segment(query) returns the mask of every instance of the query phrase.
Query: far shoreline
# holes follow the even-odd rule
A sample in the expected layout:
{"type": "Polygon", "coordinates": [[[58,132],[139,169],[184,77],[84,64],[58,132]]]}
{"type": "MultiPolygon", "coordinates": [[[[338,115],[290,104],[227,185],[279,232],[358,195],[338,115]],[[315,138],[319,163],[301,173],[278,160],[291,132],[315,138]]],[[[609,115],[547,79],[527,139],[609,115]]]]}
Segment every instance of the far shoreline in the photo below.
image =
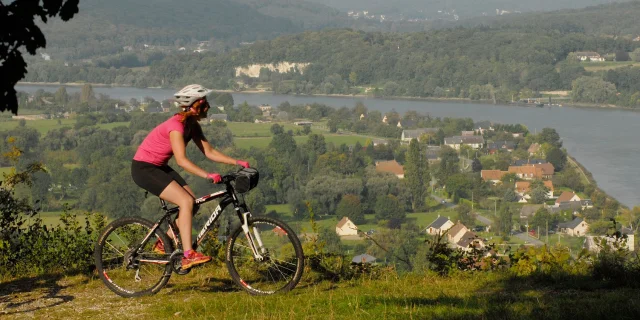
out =
{"type": "MultiPolygon", "coordinates": [[[[371,95],[359,94],[279,94],[272,91],[264,90],[248,90],[238,91],[226,89],[216,89],[211,89],[216,92],[234,93],[241,94],[270,94],[297,97],[325,97],[354,98],[375,99],[392,101],[397,100],[422,101],[446,102],[455,102],[473,104],[488,104],[505,106],[528,107],[537,108],[533,105],[510,103],[496,103],[492,100],[473,100],[466,98],[449,98],[427,97],[394,96],[388,97],[375,97],[371,95]]],[[[94,87],[113,88],[132,88],[144,90],[145,89],[177,89],[169,87],[138,87],[125,85],[96,83],[72,82],[67,83],[51,82],[24,82],[20,81],[15,85],[40,86],[49,86],[53,87],[60,86],[80,87],[89,84],[94,87]]],[[[611,110],[617,110],[638,112],[640,109],[614,105],[579,103],[563,103],[562,106],[555,105],[551,106],[546,105],[540,108],[548,108],[552,107],[556,108],[561,107],[584,109],[611,110]]]]}

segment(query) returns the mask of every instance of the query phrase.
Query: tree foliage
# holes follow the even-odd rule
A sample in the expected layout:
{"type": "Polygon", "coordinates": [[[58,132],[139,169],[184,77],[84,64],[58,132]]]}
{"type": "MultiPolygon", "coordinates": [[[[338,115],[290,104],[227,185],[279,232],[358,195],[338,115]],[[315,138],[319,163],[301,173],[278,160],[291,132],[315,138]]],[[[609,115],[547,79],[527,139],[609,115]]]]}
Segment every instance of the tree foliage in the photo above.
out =
{"type": "Polygon", "coordinates": [[[424,209],[425,204],[425,200],[428,184],[430,180],[428,164],[424,156],[424,152],[416,139],[412,139],[410,143],[405,166],[404,167],[404,176],[407,182],[411,195],[412,209],[415,211],[424,209]]]}
{"type": "Polygon", "coordinates": [[[348,194],[343,196],[338,205],[336,210],[336,214],[338,218],[343,217],[347,217],[356,224],[360,224],[365,222],[364,212],[363,212],[359,197],[356,195],[348,194]]]}
{"type": "Polygon", "coordinates": [[[35,55],[37,49],[46,47],[46,41],[43,33],[36,24],[35,19],[40,18],[42,22],[47,22],[49,18],[60,16],[61,20],[68,21],[77,13],[79,0],[45,0],[41,3],[29,1],[11,1],[6,5],[0,2],[0,19],[3,25],[0,35],[0,72],[3,76],[0,81],[0,111],[9,110],[17,115],[18,110],[18,101],[14,87],[17,82],[22,79],[27,71],[27,65],[22,55],[22,50],[26,50],[30,55],[35,55]]]}

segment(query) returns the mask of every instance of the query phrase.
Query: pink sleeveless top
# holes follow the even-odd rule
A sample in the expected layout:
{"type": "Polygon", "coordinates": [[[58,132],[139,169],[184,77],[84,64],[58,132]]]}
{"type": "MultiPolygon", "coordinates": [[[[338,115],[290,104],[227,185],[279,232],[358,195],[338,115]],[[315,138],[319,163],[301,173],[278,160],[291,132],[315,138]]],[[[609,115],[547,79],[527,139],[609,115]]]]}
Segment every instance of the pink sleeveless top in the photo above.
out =
{"type": "Polygon", "coordinates": [[[159,166],[163,166],[167,164],[169,160],[173,155],[173,151],[171,146],[169,134],[172,131],[177,131],[184,135],[184,124],[179,121],[181,115],[175,115],[170,118],[153,129],[146,137],[138,148],[136,153],[133,159],[139,161],[150,163],[159,166]]]}

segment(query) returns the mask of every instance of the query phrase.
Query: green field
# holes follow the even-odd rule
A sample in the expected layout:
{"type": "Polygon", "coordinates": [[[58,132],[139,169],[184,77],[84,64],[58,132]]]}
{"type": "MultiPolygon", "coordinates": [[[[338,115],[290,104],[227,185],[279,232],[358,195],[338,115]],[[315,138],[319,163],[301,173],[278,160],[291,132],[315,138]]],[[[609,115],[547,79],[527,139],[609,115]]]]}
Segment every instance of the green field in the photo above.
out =
{"type": "MultiPolygon", "coordinates": [[[[44,225],[56,227],[55,226],[61,225],[60,216],[64,211],[57,211],[53,212],[40,212],[34,217],[42,219],[43,226],[44,225]]],[[[84,225],[85,217],[83,214],[78,211],[75,212],[76,216],[76,220],[82,225],[84,225]]],[[[32,219],[29,217],[28,221],[32,219]]]]}
{"type": "Polygon", "coordinates": [[[127,127],[129,126],[129,122],[112,122],[114,123],[109,123],[97,124],[98,127],[104,129],[110,130],[117,127],[123,126],[127,127]]]}
{"type": "MultiPolygon", "coordinates": [[[[48,131],[64,127],[73,127],[76,121],[73,119],[45,119],[43,120],[30,120],[26,121],[26,127],[34,128],[38,130],[43,135],[47,133],[48,131]],[[57,122],[60,121],[60,124],[57,122]]],[[[10,120],[12,121],[0,122],[0,131],[9,130],[16,128],[19,124],[19,120],[10,120]]]]}
{"type": "MultiPolygon", "coordinates": [[[[337,146],[342,144],[351,145],[355,145],[356,142],[359,142],[363,145],[371,137],[356,135],[347,135],[329,134],[323,133],[326,143],[332,143],[337,146]]],[[[242,138],[234,138],[234,144],[240,148],[247,149],[253,147],[260,148],[264,148],[268,146],[272,139],[271,137],[262,137],[250,138],[244,137],[242,138]]],[[[294,136],[294,139],[298,145],[306,143],[308,136],[294,136]]]]}
{"type": "MultiPolygon", "coordinates": [[[[276,123],[259,123],[236,122],[227,122],[227,126],[232,132],[234,137],[269,137],[272,135],[270,131],[271,126],[276,123]]],[[[295,132],[296,129],[302,129],[302,127],[295,125],[291,123],[277,123],[284,126],[285,131],[292,130],[295,132]]]]}
{"type": "MultiPolygon", "coordinates": [[[[74,119],[44,119],[42,120],[30,120],[26,121],[26,127],[34,128],[38,130],[42,135],[46,134],[48,131],[65,127],[73,127],[77,121],[74,119]]],[[[0,122],[0,131],[9,130],[16,128],[19,124],[19,120],[12,120],[10,121],[0,122]]],[[[111,129],[120,126],[128,126],[130,122],[115,122],[113,123],[97,124],[98,127],[106,129],[111,129]]]]}

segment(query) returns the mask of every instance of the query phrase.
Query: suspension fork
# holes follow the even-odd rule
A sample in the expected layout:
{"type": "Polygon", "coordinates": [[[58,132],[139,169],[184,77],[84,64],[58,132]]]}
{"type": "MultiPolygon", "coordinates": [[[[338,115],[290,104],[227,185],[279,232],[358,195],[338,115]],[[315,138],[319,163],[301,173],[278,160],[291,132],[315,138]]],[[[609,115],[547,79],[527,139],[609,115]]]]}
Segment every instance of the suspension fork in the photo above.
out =
{"type": "Polygon", "coordinates": [[[241,207],[236,207],[235,209],[240,217],[242,224],[241,226],[246,237],[249,245],[253,253],[255,259],[259,261],[265,260],[264,254],[266,254],[266,250],[264,246],[258,230],[257,228],[253,228],[253,234],[251,231],[248,224],[248,220],[251,215],[249,211],[245,207],[242,213],[240,211],[241,207]]]}

